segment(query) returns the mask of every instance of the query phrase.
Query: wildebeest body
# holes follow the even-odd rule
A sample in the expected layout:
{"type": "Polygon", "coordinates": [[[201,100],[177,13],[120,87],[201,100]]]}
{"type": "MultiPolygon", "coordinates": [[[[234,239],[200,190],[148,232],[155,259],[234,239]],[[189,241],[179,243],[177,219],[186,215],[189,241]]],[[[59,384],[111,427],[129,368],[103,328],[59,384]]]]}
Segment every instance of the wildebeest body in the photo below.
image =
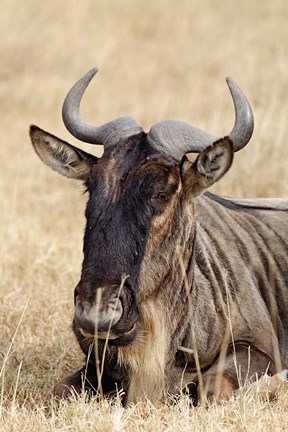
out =
{"type": "MultiPolygon", "coordinates": [[[[133,396],[136,400],[146,396],[153,400],[161,393],[161,382],[169,394],[180,390],[179,378],[182,374],[181,386],[186,386],[194,380],[198,381],[194,353],[189,353],[196,346],[202,371],[208,370],[215,362],[224,343],[231,352],[232,342],[245,351],[247,364],[242,365],[243,380],[250,367],[253,372],[253,364],[248,365],[248,346],[264,354],[264,361],[259,370],[263,373],[267,368],[273,375],[281,363],[281,368],[288,364],[287,318],[288,304],[287,282],[288,266],[287,260],[288,200],[282,200],[275,211],[273,200],[261,200],[261,208],[257,209],[257,199],[245,207],[240,200],[226,199],[207,193],[196,199],[191,208],[184,209],[180,204],[175,214],[175,225],[171,224],[171,230],[160,245],[161,255],[155,245],[149,254],[149,240],[138,282],[140,293],[143,285],[143,299],[139,296],[140,319],[147,320],[141,324],[150,335],[144,334],[135,354],[130,347],[111,347],[106,354],[107,374],[129,385],[134,373],[138,379],[133,396]],[[147,386],[151,377],[151,369],[155,371],[154,381],[147,386]],[[149,284],[149,295],[146,302],[145,284],[149,284]],[[282,361],[280,361],[276,333],[278,337],[282,361]],[[119,366],[119,351],[124,363],[119,366]],[[146,344],[151,337],[155,343],[146,344]],[[184,244],[191,246],[183,251],[184,244]]],[[[105,343],[98,340],[99,352],[105,343]]],[[[80,343],[86,339],[78,333],[80,343]]],[[[87,355],[90,341],[84,349],[87,355]]]]}
{"type": "Polygon", "coordinates": [[[181,122],[159,122],[146,135],[136,121],[125,117],[97,128],[83,124],[77,111],[84,89],[94,73],[89,72],[71,89],[64,103],[64,121],[75,136],[90,142],[104,144],[104,155],[98,159],[33,126],[30,133],[36,151],[42,160],[63,175],[85,181],[88,193],[81,279],[75,290],[74,332],[87,359],[88,365],[57,385],[54,393],[61,397],[71,393],[72,386],[80,393],[82,386],[82,376],[86,376],[85,387],[92,393],[102,388],[104,395],[122,386],[125,394],[124,404],[146,397],[155,402],[168,393],[175,394],[186,388],[194,394],[197,385],[198,397],[203,391],[209,398],[229,397],[246,378],[251,379],[266,372],[273,375],[288,365],[288,286],[288,200],[242,200],[222,198],[204,191],[223,176],[233,163],[233,153],[248,143],[253,130],[253,116],[248,102],[237,86],[229,84],[237,114],[235,125],[229,136],[219,139],[181,122]],[[200,152],[195,162],[191,163],[184,154],[190,150],[200,152]],[[117,137],[118,128],[125,135],[117,137]]]}

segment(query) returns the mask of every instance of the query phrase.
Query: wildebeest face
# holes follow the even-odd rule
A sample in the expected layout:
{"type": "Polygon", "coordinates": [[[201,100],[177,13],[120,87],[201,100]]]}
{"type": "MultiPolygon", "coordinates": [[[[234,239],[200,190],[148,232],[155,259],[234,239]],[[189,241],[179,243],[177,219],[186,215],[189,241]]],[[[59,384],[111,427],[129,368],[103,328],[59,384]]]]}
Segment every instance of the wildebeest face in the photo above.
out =
{"type": "Polygon", "coordinates": [[[86,225],[83,250],[84,254],[81,278],[75,290],[75,322],[85,336],[93,335],[96,329],[100,337],[106,337],[108,330],[111,343],[127,343],[136,336],[139,317],[137,303],[137,279],[149,233],[151,221],[154,217],[164,212],[180,189],[180,165],[172,158],[161,154],[150,146],[144,133],[106,149],[99,160],[65,143],[37,128],[31,128],[32,141],[38,154],[42,160],[64,175],[85,180],[88,196],[86,211],[86,225]]]}
{"type": "Polygon", "coordinates": [[[99,159],[78,149],[35,127],[31,127],[32,142],[37,153],[43,161],[62,174],[85,181],[88,197],[83,251],[84,255],[81,278],[75,290],[75,306],[74,327],[84,335],[89,337],[97,333],[99,338],[109,338],[111,344],[128,344],[137,336],[139,319],[138,296],[137,292],[139,273],[146,247],[149,239],[164,236],[163,227],[167,226],[184,199],[188,201],[222,176],[231,165],[233,152],[229,139],[221,140],[208,150],[201,153],[193,165],[185,156],[180,162],[169,156],[162,154],[150,145],[145,132],[121,141],[116,145],[106,147],[103,156],[99,159]]]}
{"type": "Polygon", "coordinates": [[[87,307],[91,307],[90,334],[93,329],[91,322],[95,323],[95,305],[102,305],[98,322],[98,333],[107,331],[110,322],[110,335],[111,343],[123,343],[132,339],[137,333],[137,324],[139,320],[137,302],[137,280],[149,233],[152,219],[163,212],[178,190],[180,182],[180,172],[178,163],[171,158],[161,155],[150,147],[143,135],[133,138],[105,151],[103,156],[92,168],[86,183],[89,197],[86,209],[86,217],[87,221],[84,239],[84,256],[81,280],[76,290],[76,307],[75,320],[83,329],[83,323],[79,315],[83,302],[87,304],[87,298],[91,299],[87,307]],[[97,299],[100,291],[105,298],[97,299]],[[111,307],[109,311],[107,307],[110,301],[111,307]]]}

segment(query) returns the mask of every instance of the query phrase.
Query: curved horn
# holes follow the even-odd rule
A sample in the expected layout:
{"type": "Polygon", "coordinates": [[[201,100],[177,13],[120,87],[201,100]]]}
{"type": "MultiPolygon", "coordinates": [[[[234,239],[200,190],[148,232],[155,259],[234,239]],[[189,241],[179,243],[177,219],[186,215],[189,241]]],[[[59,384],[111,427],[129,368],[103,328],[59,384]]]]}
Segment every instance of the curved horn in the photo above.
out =
{"type": "Polygon", "coordinates": [[[79,112],[79,108],[82,97],[89,83],[98,71],[98,68],[93,68],[76,82],[67,95],[64,101],[62,109],[62,115],[63,121],[66,127],[71,134],[82,141],[93,144],[104,144],[105,146],[115,144],[122,138],[127,138],[130,136],[135,135],[143,131],[141,125],[134,119],[130,117],[121,117],[100,126],[93,126],[86,123],[82,120],[79,112]]]}
{"type": "Polygon", "coordinates": [[[234,150],[235,152],[241,150],[249,141],[253,133],[254,127],[254,119],[252,109],[247,99],[233,79],[227,76],[226,81],[228,86],[233,100],[235,111],[235,123],[233,128],[229,136],[233,143],[234,150]]]}
{"type": "MultiPolygon", "coordinates": [[[[161,152],[168,154],[179,161],[186,153],[192,152],[199,153],[211,145],[221,137],[211,135],[187,123],[175,120],[160,121],[152,126],[148,134],[148,138],[152,146],[161,152]]],[[[233,100],[235,112],[235,124],[229,136],[233,143],[234,151],[238,151],[244,147],[249,141],[253,133],[254,125],[253,113],[250,105],[245,96],[232,78],[226,78],[227,83],[233,100]]]]}

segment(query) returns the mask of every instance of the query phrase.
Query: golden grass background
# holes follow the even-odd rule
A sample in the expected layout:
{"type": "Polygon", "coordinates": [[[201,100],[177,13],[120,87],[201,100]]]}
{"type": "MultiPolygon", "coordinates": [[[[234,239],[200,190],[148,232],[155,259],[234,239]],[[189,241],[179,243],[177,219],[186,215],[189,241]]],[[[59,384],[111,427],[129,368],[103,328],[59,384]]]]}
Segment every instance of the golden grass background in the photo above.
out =
{"type": "Polygon", "coordinates": [[[82,108],[82,116],[91,123],[102,123],[124,114],[135,116],[147,130],[157,120],[175,118],[185,120],[212,133],[223,135],[233,127],[234,115],[231,100],[225,81],[227,74],[233,77],[251,101],[255,116],[255,132],[249,145],[235,157],[233,168],[213,191],[232,196],[288,196],[288,125],[288,4],[286,0],[225,0],[216,2],[211,0],[89,0],[51,0],[44,2],[33,0],[1,0],[0,27],[0,125],[1,129],[0,224],[1,237],[0,292],[0,431],[145,431],[169,431],[288,430],[288,395],[283,393],[278,401],[272,404],[261,403],[255,398],[241,398],[223,405],[209,408],[189,408],[184,397],[172,407],[169,403],[155,408],[148,403],[138,404],[125,410],[117,403],[113,407],[106,402],[86,404],[81,400],[55,407],[49,392],[58,379],[82,366],[83,358],[69,328],[73,312],[73,289],[79,278],[81,264],[85,198],[82,194],[82,186],[59,176],[40,163],[29,142],[28,127],[33,123],[96,154],[100,154],[102,149],[80,144],[65,131],[61,118],[61,105],[68,88],[85,72],[95,65],[101,70],[89,87],[82,108]]]}

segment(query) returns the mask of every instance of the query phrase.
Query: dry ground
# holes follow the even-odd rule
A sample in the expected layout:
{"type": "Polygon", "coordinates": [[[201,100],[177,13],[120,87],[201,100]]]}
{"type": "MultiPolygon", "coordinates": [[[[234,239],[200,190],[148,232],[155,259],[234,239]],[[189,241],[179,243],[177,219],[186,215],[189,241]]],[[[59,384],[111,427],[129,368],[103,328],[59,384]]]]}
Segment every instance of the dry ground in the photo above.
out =
{"type": "MultiPolygon", "coordinates": [[[[135,116],[147,128],[159,119],[178,118],[188,121],[212,133],[223,135],[233,126],[233,109],[224,78],[230,74],[242,87],[253,105],[256,123],[254,136],[247,148],[235,157],[233,168],[214,190],[222,194],[238,196],[288,196],[288,125],[288,5],[287,0],[245,0],[241,1],[153,0],[51,0],[44,2],[33,0],[1,0],[0,27],[0,123],[1,127],[0,226],[1,235],[0,270],[0,369],[0,431],[125,431],[223,431],[227,430],[278,431],[288,429],[288,395],[283,393],[278,401],[272,404],[259,402],[256,398],[242,397],[223,405],[206,408],[189,408],[184,396],[178,403],[155,407],[146,402],[123,410],[119,404],[95,403],[86,404],[81,400],[55,407],[49,392],[58,379],[82,365],[82,357],[70,329],[73,306],[73,289],[79,277],[84,220],[83,211],[86,197],[82,195],[82,186],[62,178],[42,165],[35,155],[29,142],[27,130],[32,122],[74,143],[63,127],[60,115],[61,104],[66,91],[75,80],[95,64],[101,71],[89,88],[82,111],[84,118],[93,123],[100,123],[124,114],[135,116]]],[[[96,154],[102,149],[92,148],[96,154]]]]}

